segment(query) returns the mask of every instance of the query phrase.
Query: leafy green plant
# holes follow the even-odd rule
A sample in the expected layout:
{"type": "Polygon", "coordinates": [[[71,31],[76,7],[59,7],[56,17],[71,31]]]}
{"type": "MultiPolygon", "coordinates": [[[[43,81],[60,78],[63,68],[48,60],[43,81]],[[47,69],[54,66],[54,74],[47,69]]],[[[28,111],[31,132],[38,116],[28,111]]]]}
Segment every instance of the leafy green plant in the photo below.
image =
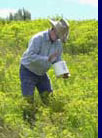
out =
{"type": "Polygon", "coordinates": [[[70,25],[70,34],[69,39],[65,45],[63,45],[63,54],[62,59],[66,61],[68,67],[71,75],[70,78],[65,80],[61,78],[60,79],[56,78],[52,67],[48,73],[51,79],[51,81],[54,91],[53,96],[49,97],[49,106],[45,106],[42,102],[38,93],[36,89],[35,94],[35,100],[34,104],[35,118],[36,118],[34,127],[31,129],[29,124],[23,120],[23,109],[27,103],[25,99],[22,98],[19,76],[19,70],[20,60],[22,55],[24,51],[27,47],[28,41],[30,37],[40,31],[47,30],[50,26],[48,19],[38,19],[38,20],[22,22],[18,21],[6,22],[4,24],[1,20],[0,25],[0,85],[0,138],[10,138],[8,137],[17,138],[78,138],[98,138],[98,51],[97,44],[98,40],[97,27],[98,24],[96,20],[76,21],[69,21],[70,25]]]}

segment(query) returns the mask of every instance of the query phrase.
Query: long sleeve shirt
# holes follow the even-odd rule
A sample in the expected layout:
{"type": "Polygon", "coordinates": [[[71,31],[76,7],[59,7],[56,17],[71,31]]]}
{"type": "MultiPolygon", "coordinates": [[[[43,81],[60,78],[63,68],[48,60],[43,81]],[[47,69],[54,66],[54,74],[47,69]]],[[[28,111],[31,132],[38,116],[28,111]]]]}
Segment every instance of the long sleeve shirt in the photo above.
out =
{"type": "Polygon", "coordinates": [[[32,72],[36,74],[41,76],[42,75],[43,75],[48,71],[52,64],[52,62],[56,62],[61,60],[62,47],[62,43],[61,43],[60,39],[59,39],[52,43],[49,37],[49,30],[45,31],[43,31],[33,36],[30,40],[28,44],[28,48],[27,49],[24,53],[21,59],[21,64],[22,64],[28,69],[32,72]],[[57,59],[54,60],[50,62],[48,61],[48,57],[55,52],[57,52],[57,50],[59,54],[57,58],[57,59]]]}

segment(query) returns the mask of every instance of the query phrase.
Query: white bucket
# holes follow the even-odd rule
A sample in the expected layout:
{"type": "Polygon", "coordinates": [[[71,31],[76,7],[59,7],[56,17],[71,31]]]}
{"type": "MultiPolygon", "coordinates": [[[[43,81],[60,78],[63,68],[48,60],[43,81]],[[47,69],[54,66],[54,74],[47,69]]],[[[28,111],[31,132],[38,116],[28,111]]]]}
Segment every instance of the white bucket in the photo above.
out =
{"type": "Polygon", "coordinates": [[[53,64],[53,68],[55,72],[55,74],[58,78],[59,77],[65,74],[69,74],[67,75],[70,76],[70,74],[65,61],[61,61],[57,62],[53,64]]]}

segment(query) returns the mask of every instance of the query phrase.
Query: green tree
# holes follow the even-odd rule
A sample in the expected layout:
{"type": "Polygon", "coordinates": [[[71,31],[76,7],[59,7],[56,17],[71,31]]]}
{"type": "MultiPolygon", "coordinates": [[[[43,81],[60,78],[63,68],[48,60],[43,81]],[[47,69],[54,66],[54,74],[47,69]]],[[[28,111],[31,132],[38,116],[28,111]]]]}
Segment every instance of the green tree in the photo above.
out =
{"type": "Polygon", "coordinates": [[[11,12],[9,15],[9,19],[11,22],[14,18],[13,14],[11,12]]]}
{"type": "Polygon", "coordinates": [[[14,15],[14,17],[11,12],[8,18],[10,21],[14,20],[18,21],[21,20],[19,21],[26,20],[31,20],[31,13],[23,8],[24,9],[19,9],[14,15]]]}
{"type": "Polygon", "coordinates": [[[31,20],[31,16],[30,12],[26,10],[23,8],[23,20],[31,20]]]}

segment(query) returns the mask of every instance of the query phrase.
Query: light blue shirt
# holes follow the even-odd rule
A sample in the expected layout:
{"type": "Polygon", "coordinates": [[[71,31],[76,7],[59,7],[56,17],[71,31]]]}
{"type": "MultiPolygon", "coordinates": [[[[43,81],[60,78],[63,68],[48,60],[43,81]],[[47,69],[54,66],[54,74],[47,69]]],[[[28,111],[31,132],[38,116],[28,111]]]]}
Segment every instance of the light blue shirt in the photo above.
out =
{"type": "Polygon", "coordinates": [[[43,75],[48,71],[51,66],[53,62],[56,62],[61,60],[62,47],[62,43],[61,43],[60,39],[59,39],[52,43],[49,37],[49,30],[47,31],[43,31],[35,35],[30,39],[27,50],[24,53],[21,59],[21,64],[22,64],[28,69],[32,72],[33,72],[38,75],[43,75]],[[58,51],[59,53],[59,54],[57,58],[50,62],[48,61],[48,57],[55,52],[58,51]]]}

